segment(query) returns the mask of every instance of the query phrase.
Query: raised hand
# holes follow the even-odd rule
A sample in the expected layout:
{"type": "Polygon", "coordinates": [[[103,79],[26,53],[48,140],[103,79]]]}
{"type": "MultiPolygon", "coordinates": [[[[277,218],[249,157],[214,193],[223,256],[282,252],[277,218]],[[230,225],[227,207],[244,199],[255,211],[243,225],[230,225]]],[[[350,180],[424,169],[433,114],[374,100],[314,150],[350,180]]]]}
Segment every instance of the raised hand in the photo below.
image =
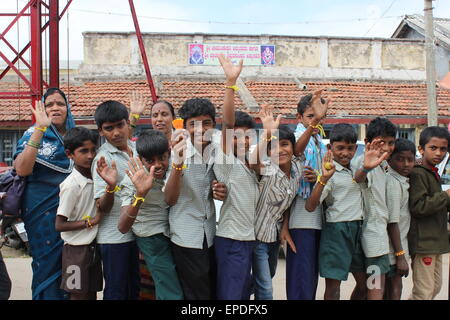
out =
{"type": "Polygon", "coordinates": [[[233,64],[230,59],[226,57],[222,54],[221,53],[218,57],[220,63],[224,71],[226,77],[227,85],[235,85],[236,81],[238,78],[242,70],[243,66],[243,60],[241,59],[237,65],[233,64]]]}
{"type": "Polygon", "coordinates": [[[213,195],[213,199],[223,201],[226,199],[228,191],[226,185],[223,183],[216,181],[218,180],[213,180],[212,185],[213,195]]]}
{"type": "Polygon", "coordinates": [[[186,130],[182,129],[180,130],[176,130],[173,134],[172,136],[174,141],[173,144],[172,148],[174,157],[173,159],[173,163],[175,166],[179,166],[183,164],[185,159],[187,144],[186,130]]]}
{"type": "Polygon", "coordinates": [[[115,161],[113,160],[111,164],[111,167],[108,166],[104,157],[101,157],[97,162],[97,166],[96,170],[99,175],[108,185],[110,189],[112,189],[116,187],[118,177],[118,173],[115,161]]]}
{"type": "Polygon", "coordinates": [[[129,177],[135,187],[136,191],[136,197],[145,197],[150,190],[153,186],[154,176],[154,170],[155,170],[154,166],[150,166],[150,172],[146,171],[140,159],[138,158],[131,158],[128,164],[129,170],[124,170],[129,177]]]}
{"type": "Polygon", "coordinates": [[[317,174],[315,170],[311,167],[310,166],[306,166],[304,167],[303,176],[304,180],[308,182],[315,183],[317,180],[317,174]]]}
{"type": "Polygon", "coordinates": [[[44,104],[40,101],[36,101],[34,109],[30,104],[30,107],[31,111],[35,118],[37,127],[47,127],[51,125],[51,118],[49,118],[45,110],[44,104]]]}
{"type": "Polygon", "coordinates": [[[279,127],[281,119],[282,116],[280,114],[274,121],[273,112],[273,107],[270,106],[266,104],[262,104],[261,107],[259,114],[260,119],[263,124],[263,128],[271,133],[279,127]]]}
{"type": "Polygon", "coordinates": [[[144,95],[140,92],[136,90],[131,92],[130,97],[130,113],[141,115],[142,115],[145,109],[145,102],[144,95]]]}
{"type": "Polygon", "coordinates": [[[369,170],[375,168],[388,158],[389,155],[388,152],[384,152],[382,151],[382,147],[384,143],[381,139],[374,139],[371,143],[367,143],[366,145],[363,165],[364,169],[369,170]]]}
{"type": "Polygon", "coordinates": [[[335,171],[335,166],[333,160],[333,156],[330,150],[328,150],[324,157],[322,164],[322,172],[323,182],[328,181],[334,173],[335,171]]]}
{"type": "Polygon", "coordinates": [[[326,115],[327,113],[330,102],[330,99],[324,99],[321,97],[323,89],[314,92],[312,96],[311,103],[312,110],[314,111],[314,117],[317,122],[321,121],[326,115]]]}

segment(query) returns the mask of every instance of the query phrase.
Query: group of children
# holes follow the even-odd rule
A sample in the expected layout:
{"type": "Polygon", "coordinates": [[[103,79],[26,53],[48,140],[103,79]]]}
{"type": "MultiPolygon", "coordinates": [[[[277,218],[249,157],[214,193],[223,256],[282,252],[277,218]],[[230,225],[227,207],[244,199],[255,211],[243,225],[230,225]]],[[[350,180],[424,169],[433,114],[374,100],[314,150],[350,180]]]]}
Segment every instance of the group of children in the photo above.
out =
{"type": "Polygon", "coordinates": [[[256,299],[273,299],[272,278],[275,273],[280,241],[287,241],[286,285],[287,299],[315,299],[319,272],[326,280],[325,299],[339,299],[339,284],[352,273],[357,281],[351,299],[401,299],[402,276],[407,276],[411,254],[414,286],[412,299],[433,299],[441,288],[442,255],[449,252],[447,221],[450,208],[450,191],[442,192],[435,168],[448,151],[450,136],[446,128],[428,127],[421,134],[419,148],[423,162],[415,167],[415,145],[410,141],[396,138],[396,128],[388,119],[378,118],[371,121],[367,129],[365,154],[352,162],[357,146],[357,134],[350,124],[336,124],[330,134],[330,144],[326,147],[321,139],[321,123],[326,115],[329,102],[321,97],[321,90],[303,97],[298,104],[298,125],[295,133],[280,125],[281,116],[274,119],[271,107],[263,105],[259,114],[263,127],[256,146],[252,146],[256,123],[249,114],[234,109],[234,96],[242,64],[235,65],[227,58],[219,56],[226,77],[221,139],[214,141],[217,108],[207,99],[194,98],[186,101],[177,113],[183,120],[183,128],[172,132],[170,141],[160,130],[143,131],[135,142],[131,141],[128,108],[116,101],[107,101],[96,107],[95,118],[99,133],[107,141],[97,150],[98,133],[82,127],[73,128],[63,137],[67,156],[75,162],[74,170],[60,186],[60,200],[55,227],[64,241],[62,288],[70,293],[72,299],[95,299],[97,291],[103,290],[103,299],[137,299],[139,290],[139,250],[143,255],[154,280],[157,299],[196,299],[246,300],[254,293],[256,299]],[[217,226],[214,199],[223,201],[217,226]]]}

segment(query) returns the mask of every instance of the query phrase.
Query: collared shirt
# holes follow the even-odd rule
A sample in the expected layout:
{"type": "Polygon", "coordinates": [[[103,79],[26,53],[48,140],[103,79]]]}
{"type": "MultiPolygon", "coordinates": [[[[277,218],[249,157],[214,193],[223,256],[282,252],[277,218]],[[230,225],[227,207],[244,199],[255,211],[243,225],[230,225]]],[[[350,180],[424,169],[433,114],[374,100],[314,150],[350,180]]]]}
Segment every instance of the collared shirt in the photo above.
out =
{"type": "MultiPolygon", "coordinates": [[[[164,180],[158,179],[154,179],[152,187],[147,194],[144,201],[140,206],[137,216],[132,226],[132,230],[135,235],[139,237],[149,237],[161,233],[169,237],[169,220],[168,211],[169,207],[165,201],[165,197],[162,190],[164,186],[164,180]]],[[[131,205],[135,201],[134,197],[136,190],[134,185],[129,177],[127,175],[122,181],[122,188],[119,193],[122,203],[122,207],[131,205]]]]}
{"type": "MultiPolygon", "coordinates": [[[[405,252],[405,257],[409,259],[408,241],[407,237],[410,226],[411,217],[409,210],[409,178],[403,176],[389,166],[387,174],[386,197],[386,202],[389,214],[389,223],[398,223],[402,248],[405,252]]],[[[391,242],[390,245],[390,252],[389,256],[391,265],[396,263],[396,259],[394,255],[394,249],[391,242]]]]}
{"type": "MultiPolygon", "coordinates": [[[[110,167],[113,160],[115,160],[118,173],[118,184],[120,187],[122,179],[126,176],[125,171],[128,167],[129,155],[125,152],[121,151],[108,142],[105,142],[99,149],[93,163],[92,170],[91,168],[94,184],[94,198],[98,199],[105,194],[107,184],[98,174],[96,170],[97,166],[97,162],[102,156],[105,157],[106,162],[110,167]]],[[[120,215],[121,205],[120,196],[116,193],[114,196],[114,203],[110,212],[104,215],[99,227],[97,237],[97,242],[100,244],[114,244],[130,242],[134,240],[134,236],[131,230],[125,234],[122,234],[118,229],[118,224],[120,215]]],[[[132,141],[128,141],[128,145],[133,151],[133,156],[136,157],[135,145],[132,141]]]]}
{"type": "Polygon", "coordinates": [[[328,181],[323,190],[320,200],[321,204],[324,200],[327,206],[326,213],[326,222],[336,223],[334,222],[358,221],[363,219],[363,202],[361,188],[359,184],[354,180],[353,175],[355,168],[352,167],[349,169],[334,161],[336,170],[332,177],[328,181]]]}
{"type": "MultiPolygon", "coordinates": [[[[186,157],[186,169],[183,170],[183,174],[180,193],[177,203],[169,209],[169,215],[170,235],[171,241],[179,246],[197,249],[202,249],[204,237],[206,236],[208,247],[212,247],[216,229],[216,220],[215,207],[212,196],[212,181],[216,178],[212,169],[213,166],[215,147],[214,143],[210,143],[204,151],[205,158],[198,152],[189,140],[187,144],[186,157]]],[[[170,176],[171,166],[167,174],[170,176]]]]}
{"type": "Polygon", "coordinates": [[[280,169],[278,165],[270,164],[262,171],[266,174],[261,177],[259,184],[260,197],[256,209],[256,239],[266,243],[271,243],[278,240],[279,227],[283,217],[284,212],[288,209],[296,195],[302,175],[304,160],[304,156],[301,157],[293,157],[291,163],[291,173],[289,177],[280,169]]]}
{"type": "MultiPolygon", "coordinates": [[[[94,199],[93,182],[92,180],[85,177],[75,168],[70,175],[60,184],[60,199],[57,211],[57,215],[63,216],[67,218],[67,221],[81,221],[86,216],[95,217],[96,213],[96,208],[94,199]]],[[[92,228],[88,228],[72,231],[61,232],[61,237],[64,241],[65,244],[76,245],[87,245],[93,242],[97,235],[98,225],[96,225],[92,228]]]]}
{"type": "Polygon", "coordinates": [[[216,151],[216,160],[213,169],[218,181],[223,183],[227,186],[228,194],[222,205],[220,215],[217,231],[218,236],[241,241],[248,241],[255,240],[255,216],[256,208],[259,196],[258,179],[256,173],[250,169],[239,159],[232,154],[225,154],[220,146],[216,151]]]}
{"type": "MultiPolygon", "coordinates": [[[[389,252],[389,239],[387,229],[389,215],[386,203],[386,173],[387,163],[386,161],[370,171],[367,175],[366,181],[361,184],[363,192],[364,206],[364,220],[362,228],[362,237],[361,239],[362,247],[366,257],[376,257],[388,254],[389,252]]],[[[356,162],[356,168],[361,168],[363,164],[364,155],[361,155],[356,162]]]]}

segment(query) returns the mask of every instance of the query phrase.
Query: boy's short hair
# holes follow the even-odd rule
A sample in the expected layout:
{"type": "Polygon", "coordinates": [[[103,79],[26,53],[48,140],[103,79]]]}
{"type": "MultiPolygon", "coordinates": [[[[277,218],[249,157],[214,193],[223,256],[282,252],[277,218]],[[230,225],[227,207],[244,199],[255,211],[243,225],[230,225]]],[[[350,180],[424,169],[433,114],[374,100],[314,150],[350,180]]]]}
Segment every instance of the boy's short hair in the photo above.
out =
{"type": "Polygon", "coordinates": [[[447,139],[449,146],[450,144],[450,135],[449,131],[445,128],[436,126],[431,126],[426,128],[421,132],[419,141],[419,145],[423,148],[425,148],[425,145],[434,137],[438,138],[447,139]]]}
{"type": "Polygon", "coordinates": [[[169,151],[169,143],[167,137],[160,131],[149,129],[143,131],[140,133],[136,142],[136,149],[139,155],[145,159],[149,161],[152,157],[161,155],[169,151]]]}
{"type": "MultiPolygon", "coordinates": [[[[311,107],[312,93],[306,95],[301,98],[297,105],[297,113],[303,116],[303,115],[307,108],[311,107]]],[[[325,103],[325,101],[322,97],[320,102],[325,103]]]]}
{"type": "Polygon", "coordinates": [[[407,139],[401,138],[397,138],[395,141],[395,145],[394,150],[391,155],[392,156],[397,153],[399,153],[405,151],[410,151],[415,157],[416,152],[416,148],[415,144],[411,141],[407,139]]]}
{"type": "Polygon", "coordinates": [[[340,123],[341,124],[336,124],[332,129],[330,133],[330,143],[339,142],[356,143],[357,141],[357,134],[355,130],[350,124],[340,123]]]}
{"type": "Polygon", "coordinates": [[[178,112],[179,115],[184,121],[185,124],[188,119],[195,117],[202,116],[210,116],[215,124],[215,118],[216,112],[215,108],[213,104],[209,99],[201,98],[194,98],[185,101],[181,107],[178,112]]]}
{"type": "Polygon", "coordinates": [[[394,124],[386,118],[378,117],[377,117],[371,121],[370,122],[367,129],[366,136],[367,141],[370,142],[375,138],[378,137],[396,137],[397,130],[394,124]]]}
{"type": "Polygon", "coordinates": [[[63,142],[64,144],[64,148],[69,151],[73,154],[75,150],[83,145],[85,141],[92,141],[96,146],[98,141],[99,136],[98,132],[84,127],[74,127],[67,132],[64,136],[63,142]]]}
{"type": "Polygon", "coordinates": [[[153,104],[152,109],[153,107],[153,106],[157,104],[162,103],[168,106],[168,108],[169,108],[173,118],[175,118],[175,111],[173,105],[169,102],[165,100],[158,100],[153,104]]]}
{"type": "Polygon", "coordinates": [[[254,129],[256,126],[255,122],[251,116],[247,113],[242,111],[235,111],[235,122],[234,127],[246,127],[250,129],[254,129]]]}
{"type": "Polygon", "coordinates": [[[128,110],[125,105],[117,101],[109,100],[104,102],[97,106],[94,116],[98,129],[102,128],[103,123],[108,122],[117,122],[123,120],[128,120],[129,117],[128,110]]]}

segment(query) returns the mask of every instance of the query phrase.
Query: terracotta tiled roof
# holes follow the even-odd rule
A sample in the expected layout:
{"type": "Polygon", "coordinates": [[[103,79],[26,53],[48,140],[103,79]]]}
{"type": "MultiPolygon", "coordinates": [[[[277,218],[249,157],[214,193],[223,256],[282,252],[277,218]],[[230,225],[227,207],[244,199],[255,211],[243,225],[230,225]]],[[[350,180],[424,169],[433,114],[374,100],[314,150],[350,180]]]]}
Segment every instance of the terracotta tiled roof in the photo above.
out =
{"type": "MultiPolygon", "coordinates": [[[[422,84],[399,83],[359,82],[344,82],[340,81],[330,82],[306,82],[307,90],[301,90],[295,82],[246,81],[246,86],[258,104],[267,103],[276,106],[276,113],[294,116],[296,112],[296,106],[300,97],[315,90],[323,88],[327,89],[323,95],[334,100],[329,113],[329,117],[344,118],[349,116],[358,117],[390,116],[413,117],[426,117],[427,112],[426,101],[426,86],[422,84]]],[[[67,91],[67,85],[62,84],[61,88],[68,94],[74,116],[79,119],[92,117],[97,104],[109,99],[117,100],[129,106],[130,91],[135,90],[142,91],[144,95],[150,102],[150,95],[146,81],[128,81],[126,82],[89,82],[82,85],[72,86],[67,91]]],[[[217,112],[220,117],[223,100],[223,82],[199,81],[161,81],[159,93],[161,99],[171,101],[177,111],[185,100],[195,97],[209,98],[218,108],[217,112]]],[[[19,100],[0,100],[0,123],[6,121],[19,121],[19,100]]],[[[450,117],[450,90],[437,89],[439,112],[439,117],[450,117]]],[[[25,100],[20,100],[20,117],[22,121],[30,119],[28,106],[31,101],[25,100]]],[[[0,91],[11,91],[17,89],[17,84],[3,82],[0,86],[0,91]]],[[[244,110],[244,104],[237,94],[235,101],[237,109],[244,110]]],[[[149,115],[149,108],[144,115],[149,115]]]]}
{"type": "MultiPolygon", "coordinates": [[[[270,82],[249,81],[245,84],[258,103],[266,103],[275,105],[282,114],[293,114],[297,112],[295,108],[301,96],[319,89],[326,89],[322,95],[333,100],[328,115],[342,118],[349,116],[419,116],[424,117],[427,113],[426,90],[425,84],[387,83],[353,82],[305,82],[308,90],[301,90],[295,82],[270,82]]],[[[450,91],[437,89],[438,97],[439,117],[450,117],[450,91]]]]}

